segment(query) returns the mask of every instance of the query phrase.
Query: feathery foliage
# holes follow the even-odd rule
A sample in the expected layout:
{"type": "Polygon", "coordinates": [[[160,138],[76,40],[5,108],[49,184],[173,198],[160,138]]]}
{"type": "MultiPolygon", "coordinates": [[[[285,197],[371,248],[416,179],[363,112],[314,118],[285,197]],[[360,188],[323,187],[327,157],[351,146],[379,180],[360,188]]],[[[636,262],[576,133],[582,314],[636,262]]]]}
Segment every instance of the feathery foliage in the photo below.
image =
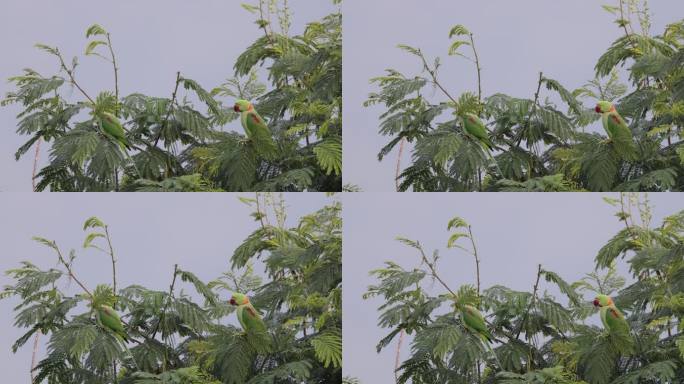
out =
{"type": "Polygon", "coordinates": [[[669,24],[660,35],[650,35],[648,9],[641,8],[636,0],[629,0],[616,7],[604,6],[605,10],[616,15],[618,25],[626,34],[616,40],[598,60],[595,69],[597,77],[575,91],[568,90],[557,80],[540,74],[534,98],[517,98],[497,92],[482,98],[479,60],[472,33],[463,25],[454,26],[448,35],[453,41],[447,53],[475,63],[478,87],[477,94],[467,91],[460,95],[452,95],[439,81],[440,59],[430,60],[420,49],[403,45],[398,46],[424,64],[422,73],[411,77],[392,69],[370,81],[380,89],[369,95],[365,106],[381,104],[385,110],[380,114],[379,133],[390,140],[377,154],[381,162],[396,146],[405,141],[411,144],[412,162],[396,174],[399,191],[578,191],[684,191],[683,133],[684,116],[684,20],[669,24]],[[621,115],[626,119],[637,147],[636,154],[631,158],[620,157],[621,143],[606,141],[604,135],[586,132],[585,128],[601,117],[593,108],[598,100],[612,101],[621,115]],[[491,154],[465,129],[462,117],[468,112],[481,118],[495,147],[491,154]],[[623,66],[628,70],[630,86],[621,83],[617,70],[623,66]],[[430,88],[435,88],[442,99],[432,100],[430,88]],[[546,95],[559,99],[559,104],[548,101],[546,95]],[[637,22],[641,27],[641,33],[630,25],[637,22]],[[622,19],[621,14],[630,15],[630,19],[622,19]],[[472,55],[465,53],[470,48],[472,55]]]}
{"type": "MultiPolygon", "coordinates": [[[[378,326],[389,329],[389,334],[377,343],[378,353],[386,348],[402,330],[412,336],[410,357],[402,362],[397,371],[398,383],[562,383],[566,384],[611,383],[676,383],[684,377],[683,330],[684,304],[684,213],[680,212],[665,218],[658,227],[650,224],[651,212],[647,197],[627,193],[619,199],[605,199],[618,208],[617,217],[626,225],[596,256],[596,269],[578,282],[568,283],[557,273],[539,268],[532,292],[516,291],[499,284],[482,290],[467,284],[452,289],[441,276],[438,252],[428,257],[419,242],[402,238],[397,239],[419,253],[420,263],[408,268],[388,260],[383,267],[371,272],[379,281],[368,288],[365,298],[380,297],[384,302],[379,308],[378,326]],[[591,301],[599,293],[611,295],[617,307],[623,311],[631,330],[628,334],[608,331],[595,325],[598,314],[591,301]],[[466,304],[480,309],[494,340],[492,344],[485,343],[465,322],[459,310],[466,304]],[[616,262],[628,263],[632,275],[629,281],[617,274],[615,267],[616,262]],[[556,297],[546,292],[544,284],[555,285],[562,297],[556,297]],[[442,289],[435,295],[435,282],[442,289]]],[[[459,236],[449,239],[449,248],[459,248],[473,255],[478,263],[476,273],[479,286],[479,261],[475,248],[470,252],[465,244],[473,239],[468,222],[456,217],[448,224],[459,236]]]]}
{"type": "Polygon", "coordinates": [[[17,161],[41,140],[50,144],[49,162],[35,173],[36,190],[73,191],[336,191],[342,190],[341,119],[341,15],[338,11],[308,25],[302,35],[290,36],[288,31],[291,15],[286,1],[259,0],[257,5],[243,5],[246,10],[258,13],[265,6],[269,11],[266,17],[262,11],[256,24],[266,32],[239,56],[234,66],[234,77],[210,91],[197,82],[178,72],[175,84],[171,83],[168,98],[139,94],[119,95],[119,70],[109,32],[96,24],[87,29],[85,55],[100,58],[111,65],[114,78],[113,89],[90,95],[76,78],[77,57],[69,64],[58,48],[41,45],[36,46],[55,58],[60,65],[60,73],[45,76],[31,69],[25,69],[23,74],[9,79],[16,86],[2,101],[2,105],[19,104],[25,109],[18,115],[17,133],[30,137],[15,153],[17,161]],[[238,99],[250,99],[267,123],[278,148],[275,156],[262,157],[255,143],[244,134],[232,104],[238,99]],[[112,114],[120,120],[129,147],[125,150],[103,130],[102,113],[112,114]],[[262,83],[257,74],[261,66],[266,66],[269,85],[262,83]],[[77,97],[70,97],[71,87],[77,89],[77,97]],[[277,31],[269,26],[277,22],[282,28],[277,31]]]}
{"type": "Polygon", "coordinates": [[[82,247],[100,250],[112,261],[112,282],[102,282],[92,290],[79,279],[77,251],[65,254],[56,241],[40,238],[34,239],[56,253],[59,267],[44,269],[28,261],[6,272],[13,282],[4,287],[0,299],[14,298],[20,302],[15,309],[15,327],[28,329],[11,347],[15,352],[40,332],[48,337],[47,354],[41,357],[34,370],[34,383],[74,384],[115,383],[139,384],[144,383],[341,383],[342,346],[341,289],[341,204],[334,199],[320,210],[300,218],[294,228],[286,227],[283,197],[257,194],[255,199],[242,198],[256,209],[252,217],[260,226],[231,257],[233,268],[208,283],[191,272],[174,266],[168,291],[153,290],[137,284],[121,288],[116,285],[116,258],[111,243],[109,226],[94,216],[84,223],[85,237],[82,247]],[[267,334],[244,332],[239,326],[228,297],[235,292],[248,293],[255,307],[262,312],[267,334]],[[94,312],[103,305],[112,307],[120,314],[127,340],[103,325],[94,312]],[[81,292],[72,294],[63,288],[69,280],[75,282],[81,292]],[[266,269],[259,276],[253,267],[257,262],[266,269]],[[266,243],[267,247],[253,246],[266,243]]]}

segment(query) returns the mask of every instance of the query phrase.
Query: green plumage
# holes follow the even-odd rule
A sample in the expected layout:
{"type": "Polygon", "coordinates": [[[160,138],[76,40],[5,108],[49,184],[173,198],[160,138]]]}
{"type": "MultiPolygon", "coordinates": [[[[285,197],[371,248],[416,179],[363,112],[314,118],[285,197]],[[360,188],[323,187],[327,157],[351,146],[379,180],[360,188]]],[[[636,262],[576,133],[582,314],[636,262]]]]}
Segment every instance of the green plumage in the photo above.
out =
{"type": "Polygon", "coordinates": [[[110,330],[120,337],[125,341],[128,341],[128,337],[123,325],[118,314],[114,309],[110,307],[105,305],[100,305],[96,310],[97,319],[99,324],[106,328],[110,330]]]}
{"type": "Polygon", "coordinates": [[[238,100],[234,106],[234,110],[241,113],[241,123],[246,135],[249,140],[253,142],[257,153],[267,158],[274,157],[277,147],[270,130],[266,124],[264,119],[260,116],[251,103],[245,100],[238,100]]]}
{"type": "Polygon", "coordinates": [[[490,150],[494,148],[494,144],[490,140],[485,124],[481,121],[479,117],[471,113],[465,113],[462,118],[463,120],[463,127],[466,132],[480,141],[484,146],[490,150]]]}
{"type": "Polygon", "coordinates": [[[598,294],[593,302],[594,306],[599,307],[601,320],[606,330],[612,333],[629,333],[629,326],[623,314],[619,311],[610,297],[606,295],[598,294]]]}
{"type": "Polygon", "coordinates": [[[233,305],[237,305],[236,315],[241,325],[246,332],[257,332],[261,333],[266,332],[266,327],[258,312],[249,301],[249,299],[245,294],[235,293],[229,302],[233,305]]]}
{"type": "Polygon", "coordinates": [[[129,144],[125,136],[125,132],[122,125],[115,115],[107,112],[102,112],[100,115],[100,120],[103,131],[108,136],[120,145],[124,149],[129,148],[129,144]]]}
{"type": "Polygon", "coordinates": [[[620,115],[612,104],[606,101],[599,101],[595,109],[597,112],[602,114],[602,122],[604,129],[609,137],[609,141],[612,142],[617,153],[625,159],[630,160],[634,160],[637,153],[636,146],[633,139],[632,133],[624,119],[620,115]]]}
{"type": "Polygon", "coordinates": [[[486,325],[484,318],[480,311],[474,307],[469,305],[463,305],[461,308],[461,313],[462,319],[467,328],[468,328],[473,332],[482,337],[485,341],[490,342],[494,339],[492,336],[486,325]]]}

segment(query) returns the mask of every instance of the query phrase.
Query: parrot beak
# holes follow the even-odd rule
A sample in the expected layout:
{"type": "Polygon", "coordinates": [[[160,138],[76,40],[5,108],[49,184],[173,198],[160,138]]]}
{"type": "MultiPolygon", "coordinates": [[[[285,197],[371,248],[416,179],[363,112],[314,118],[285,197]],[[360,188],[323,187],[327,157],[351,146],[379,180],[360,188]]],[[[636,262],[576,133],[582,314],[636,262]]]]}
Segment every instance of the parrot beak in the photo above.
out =
{"type": "Polygon", "coordinates": [[[239,105],[237,104],[235,104],[233,109],[234,109],[235,112],[241,112],[240,109],[239,105]]]}
{"type": "Polygon", "coordinates": [[[596,307],[597,307],[601,306],[599,305],[599,301],[600,300],[596,299],[593,301],[593,305],[596,307]]]}
{"type": "Polygon", "coordinates": [[[230,302],[231,305],[236,305],[236,302],[234,298],[231,298],[229,302],[230,302]]]}
{"type": "Polygon", "coordinates": [[[595,112],[598,113],[602,113],[601,109],[599,105],[598,104],[595,108],[595,112]]]}

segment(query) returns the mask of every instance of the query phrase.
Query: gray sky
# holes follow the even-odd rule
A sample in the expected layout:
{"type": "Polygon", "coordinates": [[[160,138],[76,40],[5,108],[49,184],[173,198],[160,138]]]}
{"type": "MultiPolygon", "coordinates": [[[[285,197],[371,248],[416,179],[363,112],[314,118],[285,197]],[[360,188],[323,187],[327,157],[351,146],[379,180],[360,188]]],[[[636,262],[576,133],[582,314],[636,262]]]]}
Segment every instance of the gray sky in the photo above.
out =
{"type": "MultiPolygon", "coordinates": [[[[99,23],[111,33],[120,68],[120,87],[122,95],[138,92],[153,96],[170,97],[177,71],[197,81],[206,89],[212,89],[233,75],[233,64],[241,52],[263,34],[254,23],[255,17],[240,6],[241,1],[209,0],[200,1],[162,0],[139,1],[133,0],[112,1],[96,0],[51,1],[43,0],[4,0],[0,17],[0,52],[4,53],[0,62],[0,99],[12,89],[5,79],[21,74],[23,68],[30,67],[47,76],[58,71],[57,59],[33,47],[38,42],[59,47],[69,61],[74,55],[82,55],[86,45],[85,30],[94,23],[99,23]]],[[[15,150],[29,138],[15,134],[19,106],[0,108],[0,191],[30,191],[33,151],[17,163],[14,159],[15,150]]],[[[91,95],[112,88],[112,74],[109,64],[96,57],[81,57],[76,79],[91,95]]],[[[302,0],[290,0],[290,6],[294,15],[291,34],[302,33],[306,23],[315,21],[337,9],[329,0],[310,1],[302,0]]],[[[43,150],[42,165],[47,161],[47,152],[43,150]]]]}
{"type": "MultiPolygon", "coordinates": [[[[343,251],[344,373],[361,379],[363,383],[392,383],[396,340],[378,356],[375,350],[376,343],[390,331],[377,327],[378,316],[377,307],[383,303],[381,299],[362,300],[361,296],[369,285],[377,283],[367,272],[382,267],[385,260],[392,260],[409,269],[419,264],[419,256],[415,250],[395,241],[397,235],[420,241],[427,253],[439,248],[441,257],[440,275],[454,289],[463,284],[474,284],[474,263],[472,256],[446,249],[448,220],[458,215],[471,224],[481,260],[481,283],[483,289],[499,284],[518,290],[531,291],[539,262],[546,269],[559,273],[566,281],[574,282],[593,270],[595,256],[600,248],[624,226],[613,216],[616,210],[603,201],[602,197],[612,195],[593,193],[522,194],[510,193],[426,193],[416,194],[358,193],[344,195],[344,234],[343,251]]],[[[655,206],[653,224],[659,225],[662,218],[684,209],[684,202],[679,194],[658,193],[649,195],[655,206]]],[[[406,341],[401,351],[403,360],[409,356],[410,347],[406,341]]],[[[557,293],[552,285],[544,283],[541,288],[557,293]]],[[[435,284],[433,292],[442,293],[441,287],[435,284]]]]}
{"type": "MultiPolygon", "coordinates": [[[[85,234],[82,230],[83,222],[91,216],[97,216],[108,224],[118,259],[118,285],[123,287],[133,284],[141,284],[151,289],[167,290],[170,283],[174,264],[178,263],[180,268],[194,273],[205,282],[218,277],[230,268],[229,259],[235,249],[257,226],[250,214],[253,210],[239,201],[236,196],[252,197],[252,194],[92,194],[43,194],[3,193],[0,202],[0,287],[12,282],[3,271],[18,267],[21,260],[28,260],[42,268],[56,267],[56,258],[52,250],[31,240],[31,236],[40,236],[56,241],[64,253],[75,248],[78,257],[75,263],[75,274],[91,289],[99,283],[111,283],[109,258],[94,250],[82,251],[85,234]]],[[[27,330],[13,328],[14,316],[11,309],[20,302],[13,298],[0,301],[0,353],[0,369],[4,372],[2,382],[13,383],[28,382],[32,342],[13,355],[9,346],[27,330]]],[[[331,200],[322,193],[290,193],[285,196],[288,212],[288,225],[295,225],[301,216],[314,212],[331,200]]],[[[61,287],[72,293],[79,293],[79,287],[74,283],[61,287]]],[[[188,293],[196,296],[191,286],[182,284],[188,293]]],[[[221,298],[227,298],[228,293],[223,293],[221,298]]]]}
{"type": "MultiPolygon", "coordinates": [[[[474,33],[482,68],[483,97],[502,92],[516,97],[533,98],[539,71],[559,81],[568,89],[575,89],[594,77],[593,69],[597,59],[622,32],[613,22],[614,17],[599,6],[604,3],[617,3],[613,1],[598,2],[593,0],[559,1],[530,0],[522,1],[453,1],[433,0],[392,2],[375,0],[371,1],[347,1],[342,5],[345,19],[343,68],[344,84],[344,182],[358,184],[366,191],[393,191],[397,148],[379,164],[376,153],[391,139],[378,135],[378,116],[384,111],[382,106],[365,108],[361,105],[376,88],[368,83],[369,78],[383,75],[386,68],[394,68],[409,76],[417,75],[422,67],[418,58],[396,48],[399,43],[421,48],[430,58],[442,57],[441,80],[453,96],[468,90],[476,92],[476,78],[474,66],[461,58],[447,56],[450,41],[447,34],[453,25],[462,24],[474,33]]],[[[661,33],[665,25],[679,19],[684,13],[684,1],[650,1],[654,33],[661,33]]],[[[410,162],[410,151],[407,145],[402,162],[403,167],[410,162]]]]}

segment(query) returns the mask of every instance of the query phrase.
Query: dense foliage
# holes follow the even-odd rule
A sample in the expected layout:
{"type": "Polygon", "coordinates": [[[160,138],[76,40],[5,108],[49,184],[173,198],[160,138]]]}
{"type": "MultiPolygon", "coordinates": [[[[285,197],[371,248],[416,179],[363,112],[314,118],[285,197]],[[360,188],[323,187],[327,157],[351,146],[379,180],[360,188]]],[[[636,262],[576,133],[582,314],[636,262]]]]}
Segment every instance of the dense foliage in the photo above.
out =
{"type": "Polygon", "coordinates": [[[341,191],[341,13],[333,13],[319,21],[308,24],[302,35],[289,36],[290,14],[286,1],[261,0],[255,5],[243,4],[244,9],[257,14],[257,24],[265,33],[241,54],[234,65],[235,77],[210,91],[180,72],[169,88],[169,98],[148,96],[138,93],[119,95],[119,70],[110,33],[97,24],[88,29],[85,55],[98,57],[113,65],[113,89],[100,91],[97,95],[88,94],[76,79],[77,57],[69,63],[58,48],[41,45],[36,46],[54,56],[61,67],[58,74],[45,76],[31,69],[25,69],[22,75],[10,79],[17,89],[7,94],[3,104],[19,103],[25,108],[19,115],[17,133],[31,138],[15,152],[17,160],[43,140],[51,145],[49,163],[34,175],[36,190],[69,191],[341,191]],[[278,148],[276,157],[264,158],[244,134],[232,106],[236,99],[249,99],[267,121],[278,148]],[[124,151],[102,132],[96,116],[105,112],[115,114],[123,123],[127,139],[132,145],[130,152],[124,151]],[[266,65],[269,87],[259,81],[258,68],[266,65]],[[71,86],[82,100],[68,100],[71,86]]]}
{"type": "MultiPolygon", "coordinates": [[[[366,297],[378,296],[384,300],[378,324],[391,332],[377,344],[377,350],[382,351],[402,332],[412,335],[411,356],[397,367],[397,383],[554,383],[558,384],[651,383],[681,383],[684,373],[684,211],[668,217],[657,227],[650,224],[651,212],[647,201],[631,195],[606,201],[620,208],[616,216],[626,226],[602,247],[595,259],[597,269],[571,285],[558,274],[539,267],[532,291],[517,291],[499,284],[479,291],[479,267],[476,272],[477,286],[464,284],[453,291],[445,281],[452,281],[447,271],[440,269],[438,251],[428,257],[419,242],[402,238],[398,239],[416,250],[421,260],[419,265],[406,268],[392,261],[386,262],[384,267],[372,272],[378,279],[377,285],[369,287],[366,297]],[[599,325],[598,314],[591,301],[597,293],[612,295],[617,307],[626,315],[631,331],[627,334],[609,332],[599,325]],[[495,341],[489,346],[464,325],[461,316],[454,308],[455,304],[469,304],[481,309],[495,341]],[[628,282],[616,272],[615,264],[625,261],[632,275],[628,282]],[[563,297],[556,297],[546,291],[544,284],[552,285],[563,297]],[[442,292],[434,294],[435,283],[442,292]]],[[[479,266],[479,260],[471,228],[463,219],[455,218],[449,224],[452,233],[447,247],[461,250],[473,256],[479,266]]]]}
{"type": "Polygon", "coordinates": [[[465,26],[457,25],[449,32],[453,41],[448,53],[473,61],[477,76],[478,91],[454,96],[438,81],[439,57],[431,63],[419,49],[402,45],[398,46],[416,57],[423,63],[423,74],[407,76],[393,69],[371,81],[379,86],[379,91],[370,95],[365,105],[382,104],[387,108],[381,115],[379,133],[392,138],[377,156],[381,161],[396,147],[412,143],[412,163],[402,170],[397,166],[397,189],[420,191],[557,191],[586,190],[651,191],[684,190],[684,147],[682,137],[684,122],[684,20],[669,24],[661,34],[653,36],[649,33],[650,21],[647,8],[639,8],[640,0],[628,0],[615,7],[603,6],[617,17],[616,22],[624,32],[599,59],[595,67],[596,78],[580,88],[570,92],[560,82],[540,74],[534,98],[520,98],[498,93],[485,97],[481,95],[480,66],[474,36],[465,26]],[[584,130],[601,117],[593,111],[597,100],[612,101],[623,118],[627,120],[637,146],[637,156],[625,160],[603,134],[584,130]],[[459,115],[473,113],[484,119],[496,148],[490,155],[474,137],[465,133],[459,115]],[[430,87],[437,88],[445,100],[432,101],[426,96],[430,87]],[[626,67],[629,78],[629,86],[620,82],[621,67],[626,67]],[[560,105],[548,100],[545,95],[557,99],[560,105]]]}
{"type": "Polygon", "coordinates": [[[43,334],[49,337],[47,356],[38,361],[32,374],[33,383],[71,384],[124,383],[235,383],[341,383],[341,206],[336,201],[311,214],[300,218],[297,227],[286,229],[284,203],[279,197],[258,195],[256,199],[242,199],[256,208],[253,216],[261,225],[235,251],[231,259],[231,269],[207,284],[191,272],[175,266],[168,291],[156,291],[139,284],[121,288],[116,283],[116,258],[111,243],[110,228],[96,217],[86,220],[84,248],[96,248],[111,257],[112,283],[101,282],[92,291],[78,279],[76,251],[64,254],[55,241],[39,238],[35,240],[54,250],[58,259],[58,267],[46,269],[28,261],[6,273],[15,281],[4,288],[0,298],[17,300],[15,327],[29,329],[12,347],[14,351],[23,347],[34,335],[43,334]],[[227,302],[232,292],[248,293],[255,307],[262,312],[267,329],[267,335],[243,331],[237,324],[233,307],[227,302]],[[91,306],[111,305],[120,313],[130,340],[126,343],[95,321],[91,306]],[[266,283],[255,273],[252,265],[256,258],[265,266],[266,283]],[[82,291],[78,294],[71,294],[62,288],[70,281],[75,281],[82,291]],[[183,293],[190,289],[194,294],[183,293]]]}

